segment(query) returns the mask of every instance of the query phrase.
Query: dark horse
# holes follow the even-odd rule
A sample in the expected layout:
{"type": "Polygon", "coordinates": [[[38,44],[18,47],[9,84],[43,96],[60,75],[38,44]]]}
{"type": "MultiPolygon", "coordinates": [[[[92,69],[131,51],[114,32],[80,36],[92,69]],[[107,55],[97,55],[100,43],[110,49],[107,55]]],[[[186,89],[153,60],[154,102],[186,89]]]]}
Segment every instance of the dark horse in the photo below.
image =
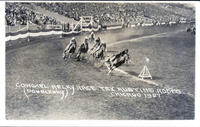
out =
{"type": "Polygon", "coordinates": [[[116,68],[120,67],[122,64],[127,63],[130,58],[128,53],[128,49],[125,50],[116,55],[114,55],[109,58],[105,61],[105,65],[107,66],[109,72],[107,73],[109,74],[116,68]]]}
{"type": "Polygon", "coordinates": [[[106,44],[107,43],[101,43],[100,47],[98,48],[100,49],[98,49],[92,54],[94,58],[98,60],[99,59],[103,60],[105,58],[106,44]]]}
{"type": "Polygon", "coordinates": [[[71,57],[75,52],[76,48],[76,44],[74,43],[70,45],[66,47],[66,48],[63,53],[63,59],[66,60],[66,59],[71,57]]]}
{"type": "Polygon", "coordinates": [[[88,51],[88,45],[87,41],[83,43],[82,43],[79,49],[78,48],[77,59],[79,62],[82,58],[81,55],[87,53],[88,51]]]}

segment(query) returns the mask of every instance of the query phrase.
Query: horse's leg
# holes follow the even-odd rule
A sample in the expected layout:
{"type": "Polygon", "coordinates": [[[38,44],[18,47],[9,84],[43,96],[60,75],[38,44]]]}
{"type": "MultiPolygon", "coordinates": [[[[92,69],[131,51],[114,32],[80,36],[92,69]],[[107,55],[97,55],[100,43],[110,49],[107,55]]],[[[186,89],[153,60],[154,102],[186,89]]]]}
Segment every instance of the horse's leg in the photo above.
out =
{"type": "Polygon", "coordinates": [[[82,53],[80,53],[80,60],[82,60],[82,53]]]}
{"type": "Polygon", "coordinates": [[[105,63],[106,66],[108,70],[108,73],[107,74],[109,75],[111,71],[110,67],[108,66],[111,66],[107,63],[105,63]]]}
{"type": "Polygon", "coordinates": [[[67,59],[66,56],[63,57],[64,61],[68,60],[67,59]]]}
{"type": "Polygon", "coordinates": [[[83,57],[86,61],[87,59],[86,53],[83,53],[83,57]]]}
{"type": "Polygon", "coordinates": [[[77,61],[80,61],[80,55],[81,55],[79,51],[76,57],[77,59],[77,61]]]}
{"type": "Polygon", "coordinates": [[[108,76],[112,71],[112,70],[109,63],[107,62],[105,62],[105,64],[108,70],[108,74],[107,72],[108,76]]]}
{"type": "Polygon", "coordinates": [[[110,68],[107,74],[110,75],[113,70],[111,69],[110,68]]]}
{"type": "Polygon", "coordinates": [[[95,63],[95,59],[92,55],[92,61],[93,67],[95,63]]]}
{"type": "Polygon", "coordinates": [[[95,65],[96,58],[94,52],[92,55],[93,61],[93,65],[95,65]]]}
{"type": "Polygon", "coordinates": [[[93,56],[90,52],[88,55],[89,55],[88,58],[91,62],[93,65],[94,63],[93,64],[94,61],[93,56]]]}
{"type": "Polygon", "coordinates": [[[81,53],[81,60],[84,60],[85,58],[85,53],[81,53]]]}
{"type": "Polygon", "coordinates": [[[88,60],[91,61],[91,55],[89,54],[88,53],[89,57],[88,55],[88,60]]]}
{"type": "Polygon", "coordinates": [[[64,60],[66,61],[69,56],[69,54],[68,53],[64,53],[64,60]]]}
{"type": "Polygon", "coordinates": [[[95,68],[97,64],[97,60],[95,56],[94,58],[94,64],[95,68]]]}
{"type": "Polygon", "coordinates": [[[81,53],[80,58],[82,61],[83,59],[83,53],[81,53]]]}
{"type": "Polygon", "coordinates": [[[113,65],[112,70],[115,70],[117,68],[114,66],[113,65]]]}
{"type": "Polygon", "coordinates": [[[64,54],[63,52],[63,56],[62,56],[65,61],[66,56],[65,52],[64,54]]]}
{"type": "Polygon", "coordinates": [[[90,55],[86,53],[85,55],[86,57],[87,63],[90,63],[90,55]]]}
{"type": "Polygon", "coordinates": [[[101,65],[101,60],[102,59],[98,58],[98,69],[101,65]],[[100,65],[100,66],[99,67],[99,65],[100,65]]]}
{"type": "Polygon", "coordinates": [[[105,62],[99,62],[102,64],[98,67],[100,68],[103,67],[104,63],[105,62]]]}

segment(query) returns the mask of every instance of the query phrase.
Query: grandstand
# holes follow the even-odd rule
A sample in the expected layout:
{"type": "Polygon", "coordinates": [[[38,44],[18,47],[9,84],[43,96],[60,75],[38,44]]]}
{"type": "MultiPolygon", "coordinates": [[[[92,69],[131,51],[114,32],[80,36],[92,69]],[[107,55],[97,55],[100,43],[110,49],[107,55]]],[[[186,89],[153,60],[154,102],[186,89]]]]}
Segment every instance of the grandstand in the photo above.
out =
{"type": "MultiPolygon", "coordinates": [[[[184,18],[188,20],[192,20],[194,16],[194,10],[188,7],[182,6],[178,4],[152,4],[142,3],[144,4],[138,3],[131,4],[123,3],[56,3],[52,2],[52,3],[16,3],[15,2],[16,8],[15,10],[19,10],[23,11],[25,9],[24,7],[30,8],[35,11],[31,11],[32,15],[31,19],[34,19],[35,15],[36,11],[37,11],[44,15],[44,17],[40,19],[42,20],[44,24],[47,23],[51,23],[56,24],[56,23],[55,19],[62,23],[67,22],[71,23],[71,22],[75,23],[80,20],[81,15],[82,16],[93,16],[95,20],[100,20],[98,21],[102,24],[118,24],[122,22],[122,21],[126,21],[130,22],[134,24],[141,22],[147,22],[151,21],[152,22],[157,22],[178,21],[182,18],[184,18]]],[[[11,11],[8,10],[13,10],[15,6],[11,5],[14,3],[7,3],[6,8],[6,14],[7,24],[12,25],[14,24],[14,18],[9,15],[8,15],[11,11]],[[9,18],[12,18],[11,22],[10,22],[9,18]]],[[[26,24],[26,21],[22,21],[21,24],[26,24]]],[[[26,9],[25,11],[29,11],[30,13],[30,10],[26,9]]],[[[23,19],[24,18],[21,14],[21,18],[23,19]]],[[[17,22],[18,18],[16,17],[17,22]]],[[[34,20],[36,23],[38,22],[34,20]]]]}
{"type": "Polygon", "coordinates": [[[59,3],[37,3],[37,5],[45,8],[45,9],[53,11],[58,13],[59,14],[72,18],[76,20],[79,20],[81,16],[95,16],[93,17],[99,19],[101,23],[105,24],[107,23],[114,22],[112,23],[121,22],[125,19],[133,23],[143,20],[147,19],[161,22],[173,20],[174,21],[180,20],[178,19],[182,18],[186,18],[191,21],[192,17],[194,17],[194,12],[191,8],[187,8],[183,6],[180,6],[176,4],[149,4],[145,3],[145,4],[136,3],[132,4],[122,3],[65,3],[67,4],[59,3]],[[139,17],[144,17],[141,19],[137,18],[139,17]]]}
{"type": "Polygon", "coordinates": [[[194,16],[195,14],[193,8],[187,6],[181,6],[178,4],[164,4],[156,3],[152,4],[148,3],[131,3],[133,4],[127,3],[57,3],[53,2],[47,3],[39,3],[41,2],[33,3],[21,3],[17,2],[13,3],[6,3],[6,26],[7,24],[6,31],[7,33],[12,32],[17,32],[21,30],[26,30],[25,27],[29,21],[29,30],[41,30],[54,28],[66,31],[72,31],[76,25],[81,21],[81,17],[88,16],[93,17],[92,21],[96,23],[96,29],[99,25],[103,27],[106,26],[128,26],[126,27],[135,26],[140,26],[163,25],[169,24],[184,23],[194,21],[194,16]],[[64,29],[60,28],[64,25],[64,29]]]}

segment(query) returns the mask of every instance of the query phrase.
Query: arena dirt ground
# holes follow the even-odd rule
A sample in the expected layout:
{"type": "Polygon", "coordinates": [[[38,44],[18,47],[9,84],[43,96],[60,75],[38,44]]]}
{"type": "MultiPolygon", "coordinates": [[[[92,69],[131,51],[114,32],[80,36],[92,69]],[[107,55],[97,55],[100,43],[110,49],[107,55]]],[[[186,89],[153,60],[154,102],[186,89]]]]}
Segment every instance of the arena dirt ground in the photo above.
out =
{"type": "MultiPolygon", "coordinates": [[[[62,58],[62,53],[71,38],[67,37],[60,39],[56,38],[47,41],[37,40],[42,42],[18,48],[12,49],[6,51],[6,119],[13,119],[73,119],[78,120],[82,119],[97,120],[101,119],[108,120],[131,120],[178,119],[194,119],[194,102],[195,56],[195,36],[185,31],[185,26],[177,26],[173,27],[135,28],[130,29],[107,31],[95,34],[100,37],[102,41],[107,43],[108,49],[107,55],[113,54],[128,47],[131,60],[131,62],[118,68],[128,74],[125,74],[115,71],[111,75],[107,75],[107,71],[105,67],[99,68],[91,61],[84,60],[79,62],[72,58],[64,62],[62,58]],[[23,88],[16,87],[16,83],[31,83],[33,84],[42,83],[48,86],[56,84],[63,85],[106,87],[120,87],[163,89],[169,88],[181,90],[181,94],[163,94],[159,97],[145,98],[144,96],[140,97],[111,96],[111,92],[99,90],[94,91],[90,90],[75,90],[73,96],[70,90],[68,96],[62,100],[60,95],[34,94],[30,93],[26,96],[23,88]],[[158,86],[135,80],[133,77],[137,77],[145,63],[145,57],[149,57],[150,61],[147,65],[153,77],[152,81],[158,84],[158,86]]],[[[82,43],[86,35],[76,36],[78,44],[82,43]]]]}

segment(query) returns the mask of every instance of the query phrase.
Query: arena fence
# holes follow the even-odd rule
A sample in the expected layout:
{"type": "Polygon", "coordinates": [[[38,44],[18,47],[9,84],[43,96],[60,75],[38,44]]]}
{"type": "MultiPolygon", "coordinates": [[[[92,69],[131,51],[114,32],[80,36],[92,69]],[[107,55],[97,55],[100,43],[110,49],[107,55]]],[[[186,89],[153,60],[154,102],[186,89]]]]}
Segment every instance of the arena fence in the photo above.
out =
{"type": "MultiPolygon", "coordinates": [[[[49,25],[45,28],[49,28],[47,29],[39,29],[32,25],[33,24],[29,24],[20,28],[21,27],[15,26],[11,27],[7,26],[6,29],[6,41],[11,41],[24,38],[35,37],[41,36],[56,35],[67,35],[78,34],[82,32],[88,32],[95,31],[95,32],[99,31],[99,28],[86,28],[82,29],[79,31],[71,30],[73,31],[66,31],[68,32],[63,31],[62,26],[60,25],[49,25]],[[16,29],[19,28],[21,29],[16,29]]],[[[107,27],[106,31],[107,30],[116,29],[122,28],[121,24],[120,26],[113,26],[107,27]]]]}
{"type": "MultiPolygon", "coordinates": [[[[57,29],[48,29],[44,30],[31,30],[21,31],[20,30],[13,32],[6,33],[6,41],[10,41],[19,39],[23,38],[34,37],[42,36],[55,35],[67,35],[78,34],[82,32],[89,32],[94,31],[96,32],[100,30],[98,29],[84,29],[84,31],[80,30],[82,31],[75,31],[65,32],[59,29],[55,30],[57,29]]],[[[122,25],[118,25],[116,26],[109,26],[105,29],[108,30],[121,29],[123,28],[122,25]]],[[[136,26],[132,26],[130,27],[134,27],[136,26]]],[[[22,29],[25,30],[23,29],[27,27],[25,27],[22,29]]]]}
{"type": "MultiPolygon", "coordinates": [[[[22,38],[36,37],[40,36],[57,35],[67,35],[78,34],[82,32],[86,32],[97,31],[95,32],[99,31],[99,29],[95,29],[91,28],[92,29],[86,29],[83,31],[84,30],[77,31],[73,30],[68,32],[64,32],[61,25],[50,25],[49,24],[48,29],[31,29],[30,25],[26,26],[28,27],[22,27],[21,29],[17,30],[16,30],[13,32],[7,32],[6,35],[6,41],[10,41],[15,40],[22,38]]],[[[122,29],[124,27],[121,25],[116,25],[112,26],[108,26],[107,25],[106,30],[108,30],[122,29]]],[[[151,26],[155,25],[152,23],[148,24],[142,23],[144,24],[131,24],[130,27],[145,26],[151,26]]],[[[9,31],[10,29],[11,28],[7,28],[8,30],[9,31]]],[[[160,25],[166,25],[164,24],[160,23],[162,24],[160,25]]],[[[170,24],[174,24],[176,23],[172,23],[170,24]]]]}
{"type": "Polygon", "coordinates": [[[77,34],[81,32],[77,31],[72,31],[68,32],[58,31],[49,31],[45,32],[39,32],[33,33],[29,32],[22,34],[20,34],[12,36],[11,35],[6,37],[6,41],[15,40],[22,38],[35,37],[41,36],[56,35],[64,35],[62,34],[66,35],[77,34]]]}

